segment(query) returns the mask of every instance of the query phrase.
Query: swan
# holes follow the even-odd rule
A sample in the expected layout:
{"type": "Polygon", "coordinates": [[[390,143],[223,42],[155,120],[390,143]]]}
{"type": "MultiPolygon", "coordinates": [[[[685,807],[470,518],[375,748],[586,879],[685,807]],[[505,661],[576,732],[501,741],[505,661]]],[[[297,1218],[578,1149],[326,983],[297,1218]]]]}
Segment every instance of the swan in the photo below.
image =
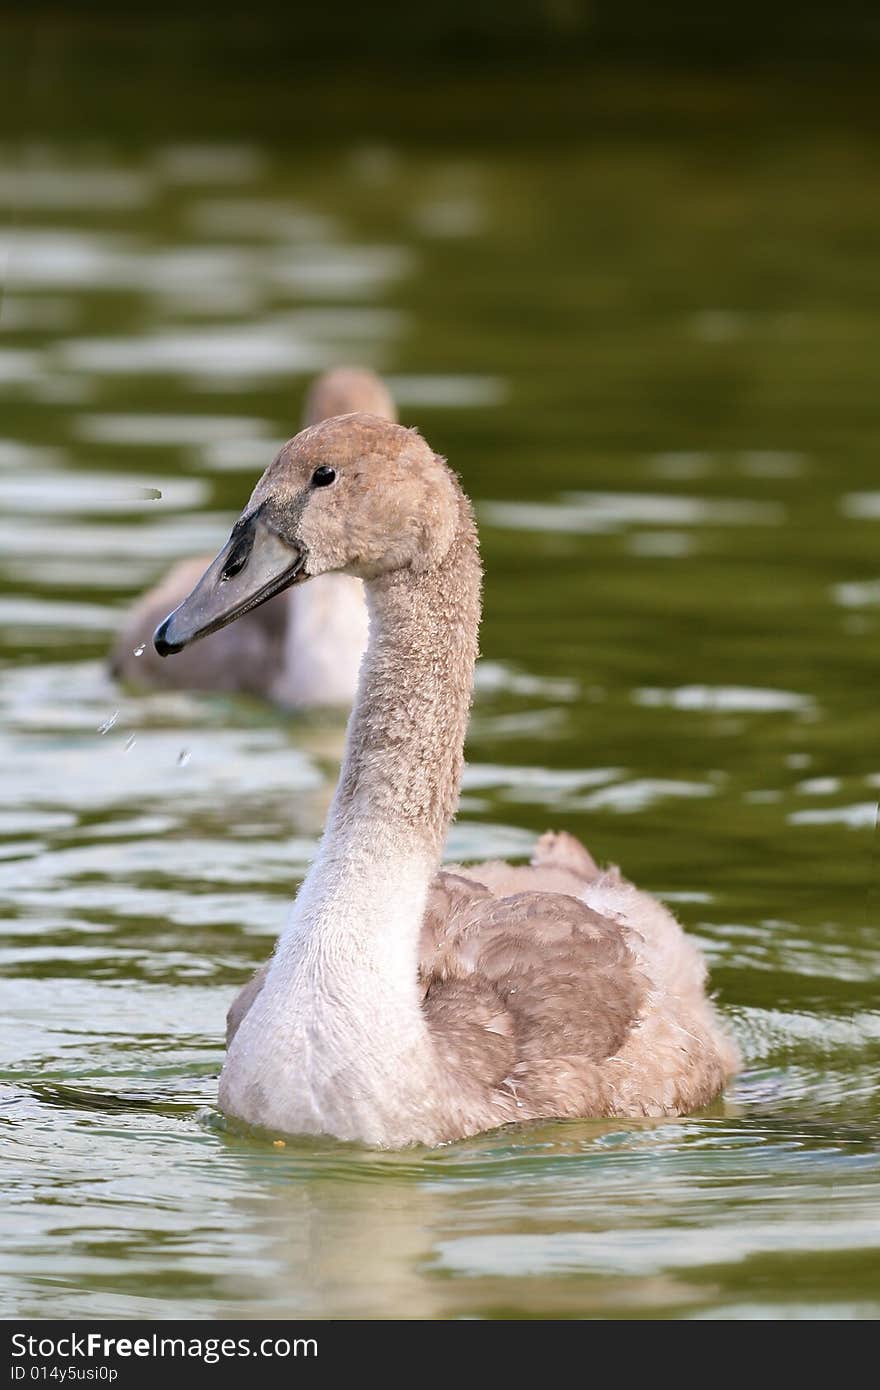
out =
{"type": "Polygon", "coordinates": [[[167,657],[287,588],[333,571],[363,579],[370,613],[370,639],[349,724],[343,765],[323,837],[271,960],[242,992],[230,1011],[228,1048],[219,1086],[219,1108],[239,1122],[284,1134],[321,1134],[380,1148],[441,1144],[516,1121],[569,1117],[674,1116],[708,1104],[737,1068],[737,1053],[705,993],[705,962],[667,909],[610,869],[602,871],[574,836],[552,832],[539,839],[531,865],[486,864],[440,870],[441,850],[458,798],[480,619],[481,569],[474,517],[454,474],[416,431],[356,412],[306,428],[283,448],[261,479],[227,543],[189,596],[156,630],[155,649],[167,657]]]}
{"type": "MultiPolygon", "coordinates": [[[[215,634],[176,663],[164,663],[157,659],[150,640],[157,623],[192,590],[210,557],[183,558],[132,607],[116,640],[110,660],[111,674],[131,686],[235,692],[264,697],[286,708],[351,704],[356,687],[358,670],[367,641],[368,621],[361,582],[344,574],[327,574],[318,584],[280,594],[225,632],[215,634]]],[[[325,372],[312,383],[303,408],[305,425],[360,410],[392,420],[397,418],[394,402],[384,382],[369,369],[342,366],[325,372]]]]}

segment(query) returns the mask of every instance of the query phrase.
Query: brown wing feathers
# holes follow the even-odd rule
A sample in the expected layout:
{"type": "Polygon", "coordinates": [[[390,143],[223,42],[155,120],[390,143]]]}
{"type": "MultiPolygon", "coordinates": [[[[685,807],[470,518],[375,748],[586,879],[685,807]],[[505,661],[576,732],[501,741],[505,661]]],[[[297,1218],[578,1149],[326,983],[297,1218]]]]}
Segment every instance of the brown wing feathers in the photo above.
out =
{"type": "Polygon", "coordinates": [[[453,1066],[461,1064],[469,1074],[484,1064],[483,1079],[491,1085],[501,1069],[570,1056],[597,1063],[616,1053],[640,1016],[647,988],[618,924],[607,921],[575,898],[558,893],[525,892],[498,899],[481,885],[454,874],[440,874],[434,885],[422,935],[421,977],[425,991],[425,1008],[435,1041],[453,1066]]]}

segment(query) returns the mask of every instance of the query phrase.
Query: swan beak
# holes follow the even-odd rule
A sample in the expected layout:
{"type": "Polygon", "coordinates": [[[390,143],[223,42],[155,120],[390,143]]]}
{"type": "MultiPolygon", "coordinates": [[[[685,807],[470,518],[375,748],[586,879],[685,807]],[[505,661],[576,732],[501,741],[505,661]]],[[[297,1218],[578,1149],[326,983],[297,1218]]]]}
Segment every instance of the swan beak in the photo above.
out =
{"type": "Polygon", "coordinates": [[[179,652],[191,643],[222,628],[304,577],[305,551],[282,537],[261,516],[258,509],[235,524],[229,540],[189,595],[157,628],[153,638],[155,649],[163,657],[179,652]]]}

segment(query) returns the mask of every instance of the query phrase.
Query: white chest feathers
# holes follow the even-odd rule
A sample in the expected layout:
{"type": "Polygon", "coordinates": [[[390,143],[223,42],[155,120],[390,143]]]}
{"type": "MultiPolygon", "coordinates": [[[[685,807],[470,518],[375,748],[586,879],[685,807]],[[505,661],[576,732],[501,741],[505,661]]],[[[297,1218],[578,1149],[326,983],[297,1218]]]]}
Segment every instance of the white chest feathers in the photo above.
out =
{"type": "Polygon", "coordinates": [[[421,1113],[434,1088],[436,1063],[423,1016],[417,984],[418,936],[431,866],[417,855],[374,855],[376,846],[363,842],[338,858],[325,844],[300,891],[270,967],[266,982],[232,1041],[221,1078],[220,1101],[223,1111],[247,1122],[286,1133],[325,1133],[382,1145],[408,1142],[424,1127],[421,1113]]]}

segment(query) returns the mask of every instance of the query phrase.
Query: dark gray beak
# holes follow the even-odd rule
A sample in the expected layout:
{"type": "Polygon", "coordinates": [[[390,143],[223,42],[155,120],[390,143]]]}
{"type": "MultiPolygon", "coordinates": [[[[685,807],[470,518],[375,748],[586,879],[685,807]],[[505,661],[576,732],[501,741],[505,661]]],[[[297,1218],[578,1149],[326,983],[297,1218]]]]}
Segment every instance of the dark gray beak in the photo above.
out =
{"type": "Polygon", "coordinates": [[[163,657],[178,652],[191,643],[220,629],[288,587],[304,575],[305,551],[280,536],[261,514],[264,508],[259,508],[235,524],[228,542],[190,594],[157,628],[153,639],[156,650],[163,657]]]}

